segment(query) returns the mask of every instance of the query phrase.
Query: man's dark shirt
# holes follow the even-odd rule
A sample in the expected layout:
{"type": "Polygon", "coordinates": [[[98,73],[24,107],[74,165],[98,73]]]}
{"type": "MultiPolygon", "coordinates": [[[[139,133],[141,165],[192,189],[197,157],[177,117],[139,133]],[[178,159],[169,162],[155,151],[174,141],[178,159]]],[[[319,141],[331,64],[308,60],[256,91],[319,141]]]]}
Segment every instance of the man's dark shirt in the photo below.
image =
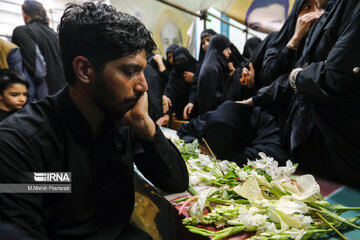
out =
{"type": "Polygon", "coordinates": [[[48,93],[51,95],[56,93],[65,86],[65,77],[63,71],[60,52],[58,34],[51,29],[46,23],[38,19],[34,19],[29,24],[16,27],[13,32],[12,41],[20,47],[24,65],[32,78],[35,85],[41,84],[40,80],[36,77],[39,73],[35,72],[38,71],[37,64],[36,47],[38,47],[44,58],[46,65],[46,84],[48,88],[48,93]]]}
{"type": "Polygon", "coordinates": [[[16,111],[6,111],[2,109],[0,109],[0,122],[15,112],[16,111]]]}
{"type": "Polygon", "coordinates": [[[72,193],[18,193],[14,194],[6,193],[0,194],[0,220],[19,226],[34,239],[121,239],[129,220],[134,205],[133,166],[134,161],[141,172],[154,184],[165,191],[172,192],[184,191],[188,184],[188,175],[185,164],[179,152],[164,136],[159,128],[157,128],[154,143],[137,139],[131,129],[110,119],[105,119],[98,133],[94,137],[89,124],[73,102],[65,89],[55,96],[48,97],[37,103],[28,105],[23,109],[9,117],[0,124],[0,183],[17,183],[22,179],[25,172],[71,172],[72,193]]]}

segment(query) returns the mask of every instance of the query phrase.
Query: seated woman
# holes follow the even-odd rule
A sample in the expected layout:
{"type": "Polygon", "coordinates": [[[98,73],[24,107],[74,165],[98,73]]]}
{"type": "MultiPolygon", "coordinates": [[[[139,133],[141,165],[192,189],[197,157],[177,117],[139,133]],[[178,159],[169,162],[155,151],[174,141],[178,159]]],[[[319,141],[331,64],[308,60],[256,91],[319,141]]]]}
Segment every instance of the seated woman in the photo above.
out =
{"type": "Polygon", "coordinates": [[[234,161],[240,166],[247,163],[247,159],[255,159],[259,152],[263,152],[269,156],[273,157],[280,162],[284,162],[289,158],[280,143],[279,129],[276,125],[272,116],[259,107],[255,107],[248,105],[238,104],[231,101],[226,101],[215,110],[206,113],[190,121],[181,125],[177,132],[180,138],[185,140],[185,142],[190,142],[197,139],[205,138],[212,150],[219,159],[234,161]]]}
{"type": "Polygon", "coordinates": [[[20,109],[24,106],[27,101],[27,94],[29,86],[29,82],[17,73],[11,70],[7,69],[0,69],[0,121],[1,121],[16,111],[20,109]]]}

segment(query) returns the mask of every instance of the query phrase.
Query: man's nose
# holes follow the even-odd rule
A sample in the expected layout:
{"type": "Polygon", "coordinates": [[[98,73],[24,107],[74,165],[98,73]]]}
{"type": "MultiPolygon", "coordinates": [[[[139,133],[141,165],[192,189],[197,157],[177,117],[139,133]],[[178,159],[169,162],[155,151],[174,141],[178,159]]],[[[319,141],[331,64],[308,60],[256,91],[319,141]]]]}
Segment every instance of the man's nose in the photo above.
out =
{"type": "Polygon", "coordinates": [[[26,102],[27,97],[23,95],[22,94],[19,98],[19,101],[22,102],[26,102]]]}
{"type": "Polygon", "coordinates": [[[136,89],[134,90],[138,91],[145,92],[148,90],[148,85],[145,77],[144,72],[141,72],[139,75],[138,84],[137,82],[136,89]]]}

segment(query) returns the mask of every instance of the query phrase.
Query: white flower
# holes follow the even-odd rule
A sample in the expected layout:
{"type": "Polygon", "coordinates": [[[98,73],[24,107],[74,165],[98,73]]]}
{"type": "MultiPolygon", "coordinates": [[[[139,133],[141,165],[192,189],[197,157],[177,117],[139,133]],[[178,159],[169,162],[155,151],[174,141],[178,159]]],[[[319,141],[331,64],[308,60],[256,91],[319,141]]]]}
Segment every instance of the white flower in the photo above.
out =
{"type": "Polygon", "coordinates": [[[214,168],[214,162],[212,161],[208,155],[200,154],[199,155],[199,159],[201,163],[202,166],[207,166],[209,168],[214,168]]]}
{"type": "Polygon", "coordinates": [[[274,161],[274,158],[266,156],[267,155],[259,151],[259,157],[260,155],[261,159],[257,159],[254,161],[249,161],[248,159],[248,165],[253,167],[253,168],[262,170],[266,171],[268,169],[276,168],[278,164],[277,161],[274,161]]]}
{"type": "Polygon", "coordinates": [[[241,196],[247,199],[252,203],[256,200],[263,200],[264,198],[262,195],[261,190],[259,186],[255,176],[251,176],[246,182],[242,184],[240,184],[234,188],[234,191],[241,196]]]}
{"type": "Polygon", "coordinates": [[[305,232],[306,234],[305,229],[301,229],[301,230],[293,228],[293,229],[288,230],[287,233],[290,233],[290,237],[293,239],[298,240],[302,239],[302,238],[305,234],[305,232]]]}
{"type": "Polygon", "coordinates": [[[295,164],[295,167],[289,159],[286,163],[286,166],[280,167],[278,166],[278,162],[274,160],[274,158],[268,156],[260,151],[259,155],[262,159],[257,159],[254,161],[249,161],[248,159],[248,165],[254,167],[252,168],[263,170],[267,174],[274,180],[276,180],[281,183],[290,181],[290,177],[295,171],[297,166],[295,164]]]}
{"type": "Polygon", "coordinates": [[[290,215],[294,213],[306,213],[308,212],[308,208],[306,204],[304,202],[292,199],[291,196],[284,196],[280,198],[280,199],[277,203],[272,206],[275,210],[280,211],[288,215],[290,215]]]}
{"type": "Polygon", "coordinates": [[[302,214],[295,214],[294,216],[293,214],[293,218],[305,229],[309,229],[307,228],[311,227],[311,224],[313,221],[311,217],[312,216],[306,216],[302,214]]]}
{"type": "Polygon", "coordinates": [[[279,233],[280,231],[276,229],[275,223],[266,221],[262,227],[263,228],[258,229],[258,230],[256,235],[260,235],[260,234],[265,232],[274,233],[279,233]]]}
{"type": "Polygon", "coordinates": [[[225,173],[229,171],[229,168],[230,162],[226,160],[222,160],[224,161],[218,161],[220,167],[225,173]]]}
{"type": "Polygon", "coordinates": [[[192,186],[197,186],[202,180],[197,176],[190,175],[189,178],[189,184],[192,186]]]}
{"type": "Polygon", "coordinates": [[[320,188],[315,179],[312,175],[308,174],[296,178],[296,184],[300,194],[296,193],[291,194],[295,199],[300,200],[305,202],[309,202],[314,201],[318,199],[320,195],[320,188]]]}
{"type": "Polygon", "coordinates": [[[247,230],[253,231],[258,229],[259,228],[260,228],[265,224],[267,217],[268,216],[260,214],[254,214],[260,210],[256,208],[251,209],[251,210],[242,205],[239,210],[239,214],[238,217],[239,221],[243,223],[247,230]]]}
{"type": "Polygon", "coordinates": [[[190,176],[195,176],[201,179],[202,180],[213,180],[217,178],[209,173],[201,171],[194,171],[190,173],[190,176]]]}

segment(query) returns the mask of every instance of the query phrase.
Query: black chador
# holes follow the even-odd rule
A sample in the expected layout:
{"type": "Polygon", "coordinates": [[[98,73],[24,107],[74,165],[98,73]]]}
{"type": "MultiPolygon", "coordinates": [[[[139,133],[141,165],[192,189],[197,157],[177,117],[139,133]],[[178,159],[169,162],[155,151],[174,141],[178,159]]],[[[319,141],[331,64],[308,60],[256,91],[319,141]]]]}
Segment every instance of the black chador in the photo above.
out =
{"type": "Polygon", "coordinates": [[[288,43],[293,36],[295,31],[298,16],[306,0],[296,0],[290,14],[283,26],[277,35],[275,40],[270,43],[266,50],[263,62],[263,66],[258,74],[260,77],[263,86],[269,85],[271,83],[278,77],[286,73],[289,73],[294,67],[301,54],[305,41],[305,37],[301,42],[299,46],[297,51],[287,47],[288,43]]]}
{"type": "Polygon", "coordinates": [[[188,49],[180,47],[175,50],[174,55],[174,67],[170,74],[168,83],[165,89],[164,94],[170,98],[172,102],[172,106],[171,111],[176,113],[177,119],[183,119],[183,112],[184,108],[188,102],[189,95],[192,87],[192,82],[186,82],[183,75],[185,71],[195,73],[196,61],[191,55],[188,49]]]}
{"type": "Polygon", "coordinates": [[[259,107],[254,107],[249,105],[239,104],[231,101],[227,101],[222,104],[214,111],[210,111],[194,119],[187,123],[181,125],[177,132],[179,136],[187,142],[197,139],[201,140],[204,136],[212,149],[219,159],[235,161],[239,165],[246,163],[247,159],[253,159],[257,158],[259,152],[263,152],[281,162],[285,162],[289,157],[284,151],[280,143],[279,129],[276,125],[272,116],[268,113],[259,107]]]}
{"type": "Polygon", "coordinates": [[[197,85],[198,89],[199,114],[202,114],[208,111],[213,110],[220,104],[224,101],[223,95],[225,88],[226,82],[230,80],[229,73],[228,61],[222,52],[226,48],[231,46],[231,43],[228,38],[222,35],[215,35],[211,40],[209,46],[207,50],[203,64],[200,71],[200,74],[197,85]]]}
{"type": "MultiPolygon", "coordinates": [[[[200,49],[198,62],[197,62],[193,80],[194,80],[194,83],[191,90],[188,102],[193,103],[196,107],[197,109],[198,105],[197,88],[197,83],[202,65],[205,57],[205,53],[206,53],[202,47],[202,43],[200,43],[200,45],[199,49],[200,49]]],[[[214,30],[210,29],[206,29],[200,34],[201,41],[204,37],[211,36],[211,37],[217,34],[214,30]]]]}

